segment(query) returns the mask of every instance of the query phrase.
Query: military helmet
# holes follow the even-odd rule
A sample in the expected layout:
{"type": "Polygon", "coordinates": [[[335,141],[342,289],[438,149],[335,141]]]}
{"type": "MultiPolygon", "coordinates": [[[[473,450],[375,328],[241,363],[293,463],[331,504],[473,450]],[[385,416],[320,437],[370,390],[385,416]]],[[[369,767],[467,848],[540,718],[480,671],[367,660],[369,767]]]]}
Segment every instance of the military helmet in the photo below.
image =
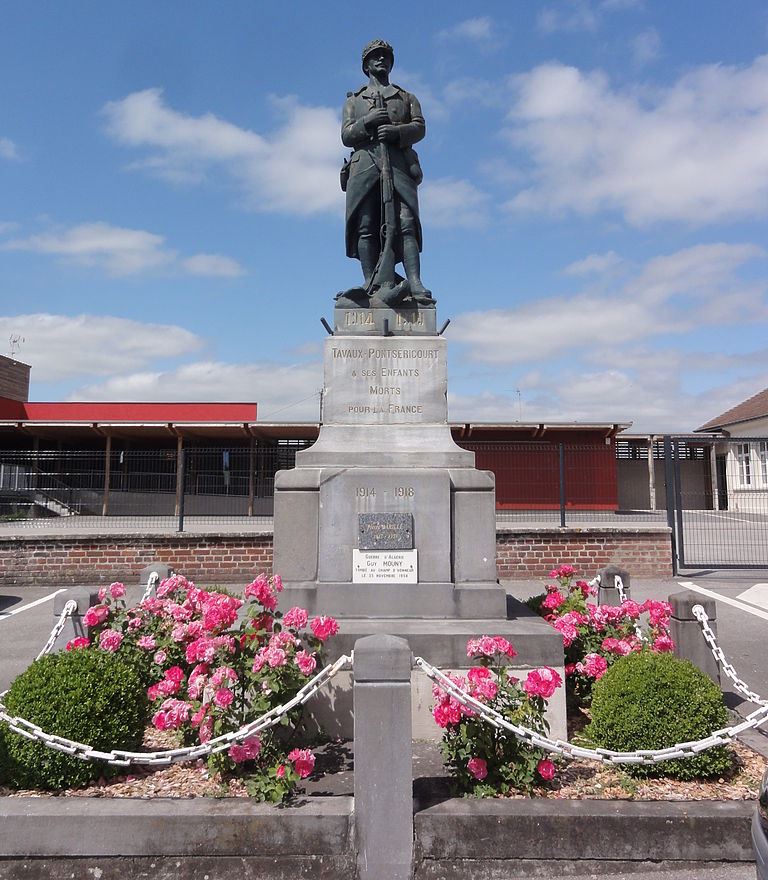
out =
{"type": "Polygon", "coordinates": [[[378,39],[374,39],[365,46],[362,52],[362,68],[364,73],[367,73],[365,69],[365,62],[369,54],[379,49],[385,50],[389,54],[393,67],[394,65],[394,51],[392,46],[384,40],[378,39]]]}

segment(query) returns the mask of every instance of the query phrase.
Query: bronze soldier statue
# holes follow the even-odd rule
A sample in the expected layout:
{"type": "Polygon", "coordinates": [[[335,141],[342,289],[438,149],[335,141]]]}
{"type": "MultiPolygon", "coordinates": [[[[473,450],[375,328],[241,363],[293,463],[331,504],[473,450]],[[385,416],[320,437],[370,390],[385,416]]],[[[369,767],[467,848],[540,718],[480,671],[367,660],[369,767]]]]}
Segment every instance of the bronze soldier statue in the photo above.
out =
{"type": "Polygon", "coordinates": [[[388,80],[394,61],[394,50],[384,40],[373,40],[362,50],[362,66],[369,82],[348,95],[343,111],[342,141],[353,153],[342,169],[341,181],[346,193],[346,256],[360,259],[365,285],[346,291],[337,297],[338,306],[409,306],[434,307],[436,301],[422,283],[420,275],[420,254],[422,247],[422,233],[419,215],[417,188],[423,177],[417,154],[411,146],[424,138],[425,124],[418,98],[388,80]],[[403,263],[405,280],[394,270],[395,263],[403,263]]]}

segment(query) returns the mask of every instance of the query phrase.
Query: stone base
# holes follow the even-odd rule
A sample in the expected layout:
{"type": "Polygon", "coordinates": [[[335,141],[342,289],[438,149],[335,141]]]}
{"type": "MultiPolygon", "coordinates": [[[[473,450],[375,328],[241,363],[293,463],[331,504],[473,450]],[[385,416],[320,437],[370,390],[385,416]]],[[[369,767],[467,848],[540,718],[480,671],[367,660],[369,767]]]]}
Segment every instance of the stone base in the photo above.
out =
{"type": "Polygon", "coordinates": [[[415,306],[408,308],[334,308],[334,334],[341,336],[383,336],[386,329],[390,335],[424,336],[429,335],[434,336],[436,332],[436,309],[415,306]]]}
{"type": "MultiPolygon", "coordinates": [[[[506,593],[500,585],[487,583],[455,585],[451,583],[387,584],[350,584],[345,582],[325,583],[308,582],[304,584],[288,583],[283,592],[282,605],[286,608],[297,605],[307,609],[310,614],[326,614],[336,617],[353,616],[382,618],[386,621],[414,618],[447,619],[503,618],[506,612],[506,593]]],[[[384,632],[389,633],[385,626],[384,632]]]]}
{"type": "MultiPolygon", "coordinates": [[[[518,654],[510,664],[510,670],[523,680],[532,668],[544,665],[552,667],[564,678],[564,660],[562,638],[556,630],[517,600],[507,597],[510,619],[436,620],[339,618],[340,631],[327,645],[325,659],[330,662],[342,655],[351,653],[358,638],[374,634],[391,634],[407,640],[414,656],[420,656],[445,672],[465,672],[470,666],[466,653],[467,640],[485,635],[499,635],[511,641],[518,654]]],[[[311,717],[330,736],[352,739],[353,733],[351,672],[341,672],[307,705],[311,717]]],[[[414,739],[438,740],[443,735],[431,716],[432,698],[432,683],[418,668],[412,672],[412,715],[414,739]]],[[[547,715],[551,736],[567,740],[565,701],[565,689],[561,686],[549,701],[547,715]]]]}

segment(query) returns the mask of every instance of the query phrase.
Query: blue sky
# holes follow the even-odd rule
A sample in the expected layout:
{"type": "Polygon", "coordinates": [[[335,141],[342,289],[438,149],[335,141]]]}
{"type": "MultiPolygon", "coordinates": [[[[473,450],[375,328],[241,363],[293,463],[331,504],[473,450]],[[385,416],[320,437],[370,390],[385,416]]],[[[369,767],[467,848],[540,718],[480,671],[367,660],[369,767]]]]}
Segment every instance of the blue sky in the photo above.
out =
{"type": "Polygon", "coordinates": [[[10,335],[24,337],[17,356],[33,366],[33,400],[256,400],[263,420],[314,420],[322,381],[320,316],[331,318],[333,294],[358,282],[360,265],[344,256],[339,119],[345,93],[361,84],[360,49],[372,37],[384,37],[396,47],[392,80],[421,98],[428,134],[418,148],[426,178],[420,192],[424,229],[423,278],[438,300],[438,317],[452,321],[449,331],[450,418],[483,421],[633,421],[633,431],[688,431],[768,385],[768,8],[762,0],[592,0],[411,3],[391,2],[379,11],[339,2],[304,3],[77,0],[59,4],[17,0],[0,4],[0,72],[3,100],[0,126],[0,350],[8,354],[10,335]]]}

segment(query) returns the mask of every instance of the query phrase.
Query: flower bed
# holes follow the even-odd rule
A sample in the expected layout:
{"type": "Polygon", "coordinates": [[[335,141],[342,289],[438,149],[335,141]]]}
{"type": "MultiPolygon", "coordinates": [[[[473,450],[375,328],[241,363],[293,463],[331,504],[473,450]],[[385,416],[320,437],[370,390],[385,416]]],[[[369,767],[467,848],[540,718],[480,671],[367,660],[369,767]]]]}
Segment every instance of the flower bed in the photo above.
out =
{"type": "MultiPolygon", "coordinates": [[[[126,607],[124,585],[116,582],[99,591],[99,603],[88,610],[83,619],[89,628],[88,638],[75,638],[65,646],[68,652],[102,652],[125,658],[140,674],[153,707],[149,736],[150,750],[155,748],[152,731],[175,734],[172,748],[195,743],[204,745],[220,735],[237,729],[290,701],[316,671],[324,642],[339,630],[334,618],[320,616],[310,619],[306,611],[296,606],[283,614],[277,608],[282,585],[279,577],[260,576],[245,587],[243,598],[221,591],[200,589],[178,574],[161,582],[156,594],[131,607],[126,607]]],[[[245,779],[249,794],[262,800],[281,801],[288,796],[300,780],[310,776],[316,759],[302,738],[300,705],[282,715],[279,728],[271,727],[232,743],[226,751],[208,756],[206,772],[225,781],[234,774],[245,779]]],[[[88,710],[64,705],[61,714],[88,710]]],[[[7,772],[13,783],[13,765],[7,772]]]]}

